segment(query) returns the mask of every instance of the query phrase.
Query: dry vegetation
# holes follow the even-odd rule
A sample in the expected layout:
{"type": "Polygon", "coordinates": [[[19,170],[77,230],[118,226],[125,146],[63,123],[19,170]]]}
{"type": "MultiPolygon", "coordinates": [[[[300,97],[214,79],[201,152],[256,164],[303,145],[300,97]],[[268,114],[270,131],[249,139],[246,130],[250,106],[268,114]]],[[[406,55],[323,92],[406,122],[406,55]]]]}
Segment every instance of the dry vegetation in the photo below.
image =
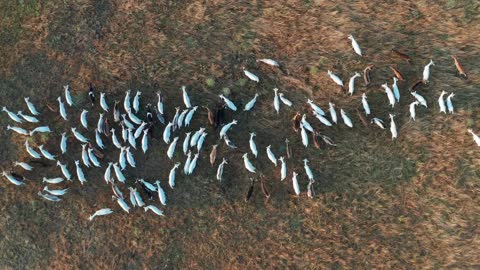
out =
{"type": "MultiPolygon", "coordinates": [[[[256,130],[259,145],[274,144],[274,152],[283,153],[283,139],[291,138],[296,158],[289,161],[289,169],[302,170],[301,158],[308,156],[317,175],[321,175],[315,200],[293,196],[290,181],[281,182],[267,159],[263,157],[255,163],[269,179],[272,199],[265,203],[259,188],[248,205],[242,201],[250,179],[240,163],[241,152],[220,151],[232,161],[225,171],[226,183],[220,186],[213,178],[214,170],[208,169],[205,152],[194,177],[178,177],[178,188],[167,193],[169,204],[164,219],[138,211],[126,216],[110,200],[110,191],[102,182],[101,172],[88,172],[89,183],[82,188],[77,181],[71,185],[69,193],[61,203],[44,202],[36,196],[42,176],[58,174],[57,168],[50,166],[26,176],[33,179],[26,187],[16,188],[2,179],[0,186],[0,267],[4,269],[177,269],[276,269],[280,268],[299,269],[439,269],[478,269],[480,265],[480,197],[480,152],[466,131],[469,126],[480,132],[479,43],[480,6],[477,1],[341,1],[304,0],[300,1],[102,1],[82,0],[70,4],[66,1],[1,0],[0,8],[0,101],[12,108],[21,108],[26,95],[42,108],[46,99],[53,102],[67,82],[72,86],[79,108],[71,113],[72,125],[77,125],[80,108],[86,105],[86,91],[90,81],[112,98],[120,99],[126,89],[142,89],[144,102],[160,88],[166,94],[170,110],[181,101],[179,91],[180,85],[187,85],[196,104],[214,104],[218,93],[227,86],[236,102],[245,102],[257,91],[263,95],[251,115],[240,114],[241,125],[232,132],[232,138],[245,152],[248,132],[256,130]],[[300,110],[307,96],[315,98],[323,107],[331,100],[349,111],[356,126],[352,131],[342,126],[323,131],[340,145],[326,150],[304,149],[287,121],[295,111],[284,108],[278,117],[271,106],[272,87],[280,87],[300,110]],[[373,113],[384,118],[391,110],[379,85],[393,77],[387,65],[395,65],[408,79],[401,86],[403,100],[396,109],[399,140],[392,142],[388,133],[362,126],[353,109],[360,106],[359,92],[367,90],[373,113]],[[431,58],[435,61],[430,84],[419,91],[429,100],[429,109],[418,108],[416,123],[408,120],[408,86],[421,75],[423,67],[431,58]],[[359,82],[355,97],[345,97],[326,76],[326,69],[332,69],[344,79],[374,63],[373,84],[367,89],[359,82]],[[443,89],[457,92],[454,101],[457,112],[453,115],[440,115],[435,101],[443,89]],[[87,217],[97,209],[106,206],[114,207],[117,214],[89,223],[87,217]],[[254,64],[257,57],[275,58],[285,66],[285,72],[254,64]],[[367,56],[360,59],[354,54],[346,37],[350,32],[355,35],[367,56]],[[469,74],[469,80],[459,78],[449,54],[458,55],[469,74]],[[241,71],[243,65],[262,77],[259,86],[246,81],[241,71]],[[389,52],[394,47],[405,50],[414,60],[410,66],[389,52]]],[[[147,155],[137,157],[139,166],[127,176],[166,179],[170,165],[165,156],[165,146],[156,139],[147,155]]],[[[21,139],[6,131],[7,119],[1,114],[1,168],[8,169],[14,160],[26,158],[21,139]]],[[[46,143],[49,149],[57,149],[59,134],[34,138],[33,144],[46,143]]],[[[45,117],[57,131],[70,127],[46,109],[45,117]]],[[[207,122],[203,111],[197,115],[193,130],[207,122]]],[[[79,146],[71,146],[68,160],[78,159],[79,146]]],[[[206,145],[216,143],[211,135],[206,145]]],[[[302,190],[307,181],[302,177],[302,190]]]]}

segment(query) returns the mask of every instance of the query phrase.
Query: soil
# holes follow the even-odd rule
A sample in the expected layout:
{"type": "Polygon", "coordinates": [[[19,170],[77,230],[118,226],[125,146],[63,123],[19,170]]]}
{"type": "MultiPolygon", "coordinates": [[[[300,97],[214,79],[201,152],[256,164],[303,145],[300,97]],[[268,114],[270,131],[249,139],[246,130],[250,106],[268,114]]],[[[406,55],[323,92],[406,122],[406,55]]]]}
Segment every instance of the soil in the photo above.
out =
{"type": "MultiPolygon", "coordinates": [[[[126,169],[127,185],[119,185],[128,198],[128,189],[140,177],[152,182],[159,179],[166,192],[167,206],[161,207],[156,197],[148,202],[161,208],[166,216],[160,217],[136,207],[127,215],[112,199],[111,189],[103,180],[105,164],[118,159],[118,151],[108,139],[101,169],[83,167],[88,181],[83,186],[76,179],[54,187],[70,189],[60,202],[45,201],[36,194],[44,187],[41,178],[62,176],[55,162],[32,163],[23,145],[26,139],[5,128],[16,124],[2,111],[0,121],[0,169],[16,171],[26,177],[26,185],[15,187],[3,177],[0,184],[0,268],[5,269],[398,269],[440,268],[473,269],[480,267],[479,239],[480,209],[480,150],[466,130],[471,128],[480,135],[479,112],[480,4],[474,0],[418,1],[162,1],[66,1],[0,0],[0,102],[10,110],[29,112],[23,99],[28,96],[42,113],[39,119],[53,130],[49,135],[38,134],[28,139],[32,146],[44,145],[75,174],[74,160],[81,160],[81,144],[71,135],[70,128],[76,127],[91,139],[101,110],[97,100],[93,107],[87,95],[90,84],[107,95],[107,101],[112,108],[115,100],[122,101],[127,90],[142,91],[140,117],[145,117],[147,103],[155,104],[158,90],[165,98],[166,117],[171,120],[177,106],[183,108],[181,86],[186,86],[193,105],[215,107],[220,93],[227,93],[240,110],[226,113],[226,121],[239,120],[227,134],[239,149],[231,151],[218,137],[218,131],[208,125],[206,109],[199,108],[189,127],[171,135],[180,137],[173,161],[166,157],[167,146],[162,139],[163,125],[156,123],[148,152],[134,151],[138,167],[126,169]],[[291,130],[291,119],[297,111],[305,114],[315,129],[333,139],[337,145],[319,149],[303,146],[300,135],[291,130]],[[186,158],[180,150],[186,131],[195,131],[204,126],[208,134],[193,175],[185,176],[181,171],[186,158]],[[308,112],[307,98],[311,98],[326,111],[329,101],[348,113],[354,124],[352,129],[340,122],[332,128],[325,127],[308,112]],[[409,104],[414,100],[407,89],[422,76],[423,68],[431,59],[435,61],[429,82],[417,91],[428,100],[428,109],[418,105],[416,122],[409,119],[409,104]],[[370,64],[374,64],[369,87],[358,77],[354,96],[350,96],[332,82],[326,71],[331,70],[346,82],[356,72],[361,72],[370,64]],[[399,83],[402,99],[392,110],[381,84],[393,82],[390,64],[400,70],[407,81],[399,83]],[[274,167],[264,151],[269,144],[277,157],[286,155],[284,142],[288,137],[294,156],[287,160],[288,178],[280,182],[280,167],[274,167]],[[386,121],[387,129],[362,125],[355,109],[362,111],[361,95],[367,93],[373,115],[386,121]],[[67,108],[68,122],[48,109],[47,102],[55,108],[66,84],[70,85],[75,105],[67,108]],[[249,132],[255,132],[259,158],[249,157],[259,173],[249,173],[243,166],[242,154],[249,152],[249,132]],[[455,114],[439,113],[437,100],[442,90],[454,93],[455,114]],[[308,181],[302,165],[306,157],[316,177],[316,198],[308,199],[306,191],[308,181]],[[273,109],[273,90],[277,86],[294,104],[291,108],[282,104],[279,115],[273,109]],[[168,187],[168,175],[175,162],[181,162],[174,189],[168,187]],[[394,114],[399,138],[392,141],[389,131],[388,113],[394,114]],[[227,160],[223,183],[215,179],[216,167],[224,156],[227,160]],[[450,55],[457,55],[468,75],[468,80],[459,76],[450,55]],[[302,193],[297,197],[293,191],[291,177],[294,170],[298,173],[302,193]],[[347,37],[351,33],[363,49],[363,58],[355,54],[347,37]],[[67,154],[61,155],[59,145],[62,131],[69,134],[67,154]],[[210,165],[208,156],[212,145],[219,143],[216,166],[210,165]],[[30,162],[35,168],[31,173],[12,166],[14,161],[30,162]],[[97,209],[109,207],[115,213],[87,220],[97,209]],[[88,109],[89,131],[81,127],[79,118],[83,109],[88,109]],[[241,109],[257,93],[261,94],[254,108],[246,113],[241,109]],[[278,69],[255,61],[260,58],[276,59],[282,67],[278,69]],[[267,201],[260,187],[260,174],[264,175],[271,196],[267,201]],[[243,73],[243,67],[260,77],[259,84],[248,80],[243,73]],[[413,60],[408,63],[391,52],[393,48],[408,54],[413,60]],[[253,177],[254,193],[246,204],[245,197],[253,177]]],[[[120,129],[109,112],[106,116],[119,133],[120,129]]],[[[21,124],[27,130],[37,125],[21,124]]]]}

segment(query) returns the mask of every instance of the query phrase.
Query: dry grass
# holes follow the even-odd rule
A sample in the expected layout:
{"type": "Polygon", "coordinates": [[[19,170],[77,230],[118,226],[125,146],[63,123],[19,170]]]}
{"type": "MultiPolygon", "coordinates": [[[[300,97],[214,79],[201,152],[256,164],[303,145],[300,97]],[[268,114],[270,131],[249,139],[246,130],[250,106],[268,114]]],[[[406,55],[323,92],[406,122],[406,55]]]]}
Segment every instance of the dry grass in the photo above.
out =
{"type": "MultiPolygon", "coordinates": [[[[1,20],[0,45],[0,100],[10,108],[23,107],[22,96],[28,96],[41,107],[46,100],[54,101],[66,83],[71,84],[76,101],[82,105],[70,110],[71,123],[63,123],[55,113],[46,112],[44,117],[58,133],[77,125],[89,81],[108,94],[111,101],[122,97],[126,89],[142,89],[142,101],[155,98],[155,92],[160,89],[165,93],[169,112],[181,102],[180,85],[188,85],[194,103],[214,105],[222,88],[228,87],[237,103],[245,103],[258,91],[261,96],[254,111],[235,115],[242,124],[232,129],[231,139],[239,145],[241,151],[230,151],[222,145],[218,153],[231,161],[225,169],[225,184],[219,185],[203,151],[194,177],[178,176],[175,192],[167,190],[169,205],[164,219],[139,210],[125,216],[111,200],[100,171],[88,171],[88,185],[71,184],[68,196],[58,205],[42,201],[35,195],[42,187],[39,177],[60,174],[53,165],[27,175],[32,181],[26,187],[16,188],[2,180],[0,184],[0,231],[0,267],[5,268],[39,268],[66,269],[89,268],[112,269],[121,268],[260,269],[356,269],[479,268],[478,236],[480,217],[479,151],[466,131],[468,126],[480,132],[478,100],[480,39],[478,35],[479,7],[475,1],[381,1],[336,3],[329,1],[155,1],[77,1],[73,4],[58,0],[40,4],[26,1],[0,1],[1,20]],[[319,176],[316,200],[309,200],[304,193],[298,198],[293,195],[290,181],[279,182],[279,171],[263,156],[253,162],[267,178],[272,198],[266,203],[258,185],[249,204],[242,202],[250,177],[237,161],[248,148],[247,133],[257,131],[257,143],[262,154],[269,143],[277,155],[284,155],[284,139],[289,137],[296,157],[288,162],[289,171],[303,172],[302,158],[308,157],[315,174],[319,176]],[[353,119],[355,127],[352,131],[343,125],[326,130],[311,117],[310,122],[338,143],[338,147],[325,150],[305,149],[287,121],[297,111],[305,112],[305,97],[312,97],[325,108],[329,100],[346,110],[353,119]],[[400,138],[392,143],[388,132],[362,126],[354,111],[361,106],[359,92],[367,91],[372,112],[385,120],[391,111],[379,86],[393,77],[387,66],[394,64],[408,80],[401,85],[402,101],[394,110],[400,138]],[[423,65],[434,58],[431,83],[420,91],[429,101],[429,109],[418,108],[416,123],[409,120],[408,105],[411,100],[407,88],[422,75],[423,65]],[[369,64],[375,64],[371,86],[366,88],[359,78],[354,97],[347,97],[327,78],[326,69],[332,69],[346,81],[356,71],[361,71],[369,64]],[[455,91],[456,115],[439,115],[436,100],[442,90],[455,91]],[[272,87],[278,87],[296,104],[294,109],[283,107],[279,116],[272,109],[272,87]],[[97,207],[114,206],[117,214],[88,223],[87,218],[97,207]],[[450,54],[458,55],[469,75],[468,81],[458,78],[450,54]],[[283,71],[255,64],[255,58],[276,58],[284,67],[283,71]],[[362,58],[355,56],[346,35],[355,34],[366,56],[362,58]],[[411,66],[390,54],[393,47],[406,51],[413,59],[411,66]],[[243,65],[262,79],[259,85],[246,81],[241,71],[243,65]]],[[[164,155],[166,148],[157,135],[147,156],[137,155],[138,168],[127,172],[129,179],[139,176],[166,181],[171,164],[164,155]]],[[[9,121],[1,117],[1,168],[7,169],[13,160],[26,158],[21,139],[4,130],[9,121]]],[[[32,138],[32,145],[47,143],[48,149],[57,149],[59,133],[32,138]]],[[[69,156],[61,158],[73,169],[73,160],[81,147],[72,143],[69,156]]],[[[192,131],[207,123],[204,110],[195,115],[192,131]]],[[[210,128],[205,149],[217,142],[210,128]]],[[[106,160],[117,158],[117,152],[107,154],[106,160]]],[[[300,176],[303,191],[308,181],[300,176]]],[[[183,162],[184,157],[177,154],[175,159],[183,162]]],[[[90,112],[97,118],[98,108],[90,112]]]]}

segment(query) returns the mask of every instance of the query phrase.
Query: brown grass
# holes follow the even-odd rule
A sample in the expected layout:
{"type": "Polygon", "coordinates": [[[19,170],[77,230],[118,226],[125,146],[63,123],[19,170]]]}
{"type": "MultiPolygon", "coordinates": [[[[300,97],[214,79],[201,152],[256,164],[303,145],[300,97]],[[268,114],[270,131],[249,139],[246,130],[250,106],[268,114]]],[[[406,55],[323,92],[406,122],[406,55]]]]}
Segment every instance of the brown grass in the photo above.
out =
{"type": "MultiPolygon", "coordinates": [[[[26,186],[17,188],[2,180],[0,184],[0,231],[0,264],[1,268],[72,269],[84,268],[203,269],[401,269],[436,268],[473,269],[479,267],[479,178],[480,154],[466,129],[470,127],[480,133],[478,106],[479,61],[479,8],[475,1],[372,1],[368,2],[294,1],[90,1],[37,3],[26,1],[0,1],[1,20],[0,49],[0,100],[10,108],[23,108],[23,96],[28,96],[41,108],[61,94],[62,85],[69,83],[79,106],[68,110],[72,121],[67,123],[46,109],[42,118],[57,132],[47,137],[35,136],[31,145],[46,143],[51,152],[58,153],[59,134],[78,124],[81,108],[89,106],[85,97],[89,82],[108,93],[109,103],[121,99],[126,89],[143,90],[142,101],[152,100],[159,89],[165,94],[168,112],[181,103],[180,86],[187,85],[194,103],[214,106],[223,87],[229,87],[233,101],[245,104],[257,91],[261,95],[253,112],[226,116],[239,119],[241,124],[232,129],[230,137],[241,149],[232,152],[221,144],[217,157],[227,157],[230,162],[225,168],[225,183],[219,185],[208,162],[207,150],[203,150],[194,177],[185,177],[179,173],[175,190],[167,189],[168,205],[164,219],[138,209],[126,216],[110,198],[110,190],[103,183],[101,170],[87,171],[88,183],[82,188],[78,182],[64,184],[71,188],[62,202],[56,204],[40,200],[36,194],[42,188],[41,177],[61,174],[57,167],[51,166],[25,175],[32,180],[26,186]],[[346,110],[356,126],[352,131],[342,124],[327,130],[312,117],[308,120],[323,133],[333,138],[339,145],[323,150],[302,147],[299,135],[292,132],[289,120],[295,111],[306,112],[305,97],[313,97],[325,110],[329,101],[346,110]],[[301,159],[308,158],[317,180],[317,199],[309,200],[304,192],[299,198],[293,195],[290,179],[280,183],[279,172],[265,156],[265,147],[270,144],[277,155],[284,155],[284,139],[289,137],[295,157],[287,161],[289,173],[299,172],[303,192],[307,184],[301,159]],[[266,203],[257,182],[251,202],[245,205],[243,199],[251,177],[241,165],[241,155],[248,150],[247,133],[256,131],[260,157],[254,163],[266,177],[272,198],[266,203]],[[354,108],[361,108],[360,91],[367,92],[373,114],[385,120],[394,111],[400,138],[392,143],[388,131],[362,127],[354,108]],[[409,120],[408,105],[411,101],[407,88],[421,76],[423,67],[430,59],[434,59],[431,83],[420,91],[429,101],[429,109],[417,108],[417,122],[409,120]],[[331,82],[326,73],[328,68],[341,76],[346,84],[355,71],[361,71],[369,64],[374,64],[372,83],[367,89],[359,78],[354,97],[348,97],[331,82]],[[392,80],[388,65],[395,65],[408,80],[401,85],[402,103],[391,110],[379,85],[392,80]],[[436,100],[442,90],[455,91],[454,103],[457,111],[454,115],[439,114],[436,100]],[[273,87],[278,87],[296,106],[291,109],[283,106],[279,116],[273,111],[273,87]],[[456,73],[450,54],[458,55],[470,78],[464,81],[456,73]],[[89,223],[88,216],[101,207],[112,207],[116,213],[89,223]],[[274,58],[282,64],[283,71],[255,64],[255,58],[274,58]],[[347,34],[353,34],[367,56],[360,58],[351,49],[347,34]],[[389,53],[394,47],[406,52],[414,59],[410,65],[389,53]],[[244,80],[242,65],[261,77],[260,85],[244,80]]],[[[157,129],[148,154],[136,154],[138,169],[126,171],[130,182],[135,178],[160,179],[165,186],[172,162],[165,157],[166,148],[157,129]]],[[[12,161],[28,159],[22,145],[25,141],[2,128],[1,169],[9,169],[12,161]]],[[[61,158],[74,174],[73,159],[79,159],[80,148],[71,137],[69,155],[61,158]]],[[[191,130],[206,125],[206,112],[198,110],[191,130]]],[[[216,131],[209,128],[205,149],[216,143],[216,131]]],[[[91,109],[91,125],[97,120],[99,108],[91,109]]],[[[116,159],[119,153],[107,151],[106,160],[116,159]]],[[[0,125],[4,127],[11,122],[2,116],[0,125]]],[[[184,162],[184,157],[178,152],[174,160],[184,162]]]]}

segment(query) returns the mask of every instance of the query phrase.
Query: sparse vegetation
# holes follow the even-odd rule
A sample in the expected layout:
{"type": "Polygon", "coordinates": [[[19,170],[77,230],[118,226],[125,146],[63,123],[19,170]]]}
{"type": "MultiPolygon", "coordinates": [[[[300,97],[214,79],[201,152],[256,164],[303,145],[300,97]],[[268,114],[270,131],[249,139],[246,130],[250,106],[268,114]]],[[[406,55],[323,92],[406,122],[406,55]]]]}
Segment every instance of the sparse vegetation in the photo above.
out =
{"type": "Polygon", "coordinates": [[[215,84],[215,80],[212,78],[207,78],[206,83],[208,87],[213,87],[215,84]]]}
{"type": "Polygon", "coordinates": [[[237,85],[241,87],[245,86],[247,82],[247,79],[243,78],[242,78],[237,81],[237,85]]]}
{"type": "MultiPolygon", "coordinates": [[[[89,82],[106,92],[109,105],[123,98],[126,89],[142,90],[142,106],[155,99],[157,91],[162,90],[168,111],[181,102],[180,85],[187,85],[195,104],[214,107],[221,92],[241,104],[260,93],[258,102],[253,112],[237,114],[244,120],[230,135],[241,151],[227,151],[222,144],[218,153],[228,157],[223,183],[218,183],[203,151],[198,166],[199,174],[189,179],[179,174],[175,191],[167,189],[168,204],[163,219],[137,209],[127,216],[112,202],[109,187],[103,183],[101,170],[88,170],[89,182],[82,187],[77,181],[61,184],[71,189],[60,204],[40,200],[36,193],[42,188],[41,177],[60,175],[54,163],[34,164],[40,169],[34,173],[23,172],[29,180],[26,186],[15,188],[2,178],[0,184],[0,268],[11,269],[310,269],[445,269],[472,269],[478,267],[480,204],[480,150],[465,131],[468,127],[480,132],[479,50],[479,5],[477,1],[435,1],[405,2],[392,1],[342,2],[304,0],[296,4],[287,4],[281,1],[240,2],[236,1],[62,1],[0,0],[0,101],[9,108],[25,108],[23,97],[28,95],[43,113],[41,118],[55,130],[67,131],[70,126],[78,126],[81,107],[90,109],[89,124],[96,125],[99,109],[92,108],[87,97],[89,82]],[[247,150],[248,133],[256,130],[259,147],[270,144],[279,156],[285,154],[285,137],[291,141],[294,158],[287,160],[289,176],[292,171],[303,172],[302,158],[308,156],[317,179],[317,198],[310,200],[305,194],[307,180],[300,177],[301,197],[293,196],[290,178],[280,182],[279,171],[263,156],[254,161],[265,177],[272,196],[267,202],[257,185],[249,204],[243,201],[250,179],[242,168],[240,152],[247,150]],[[305,113],[303,106],[308,95],[324,108],[332,100],[351,115],[355,127],[351,130],[341,126],[327,129],[309,119],[321,132],[334,139],[338,146],[320,150],[301,146],[300,138],[289,127],[295,109],[305,113]],[[380,87],[393,76],[387,65],[395,65],[408,80],[400,85],[402,95],[400,105],[394,108],[400,139],[392,141],[387,131],[363,126],[355,113],[361,92],[367,91],[372,112],[385,120],[391,110],[380,87]],[[408,104],[411,100],[407,88],[421,76],[422,66],[434,58],[431,82],[419,90],[428,99],[429,109],[418,108],[416,122],[409,121],[408,104]],[[366,88],[359,77],[354,97],[347,97],[326,77],[326,69],[332,69],[346,81],[354,71],[362,71],[367,64],[374,64],[371,87],[366,88]],[[44,105],[47,101],[56,106],[65,84],[71,84],[74,103],[78,105],[68,109],[70,123],[60,119],[44,105]],[[441,90],[456,91],[454,115],[439,114],[436,100],[441,90]],[[296,104],[294,110],[283,106],[279,116],[272,109],[272,87],[277,87],[296,104]],[[88,222],[87,218],[95,209],[105,206],[114,208],[114,215],[88,222]],[[469,75],[469,80],[461,79],[456,73],[450,54],[458,55],[469,75]],[[354,34],[366,56],[360,58],[354,54],[345,36],[354,34]],[[282,70],[254,63],[260,57],[277,59],[282,66],[282,70]],[[391,56],[393,46],[413,57],[411,65],[391,56]],[[260,76],[260,84],[246,80],[242,71],[243,66],[260,76]]],[[[137,168],[126,173],[129,180],[139,176],[167,182],[169,165],[161,138],[154,137],[147,155],[137,154],[137,168]]],[[[5,130],[8,120],[0,113],[1,138],[0,143],[1,169],[9,170],[13,160],[28,160],[23,138],[5,130]]],[[[59,133],[35,135],[31,145],[44,143],[52,153],[58,154],[59,133]]],[[[69,155],[60,157],[74,173],[73,159],[80,159],[80,145],[69,136],[69,155]]],[[[192,122],[192,130],[207,125],[203,108],[192,122]]],[[[216,143],[215,131],[211,129],[205,145],[216,143]]],[[[106,159],[117,159],[117,154],[106,149],[106,159]]]]}

